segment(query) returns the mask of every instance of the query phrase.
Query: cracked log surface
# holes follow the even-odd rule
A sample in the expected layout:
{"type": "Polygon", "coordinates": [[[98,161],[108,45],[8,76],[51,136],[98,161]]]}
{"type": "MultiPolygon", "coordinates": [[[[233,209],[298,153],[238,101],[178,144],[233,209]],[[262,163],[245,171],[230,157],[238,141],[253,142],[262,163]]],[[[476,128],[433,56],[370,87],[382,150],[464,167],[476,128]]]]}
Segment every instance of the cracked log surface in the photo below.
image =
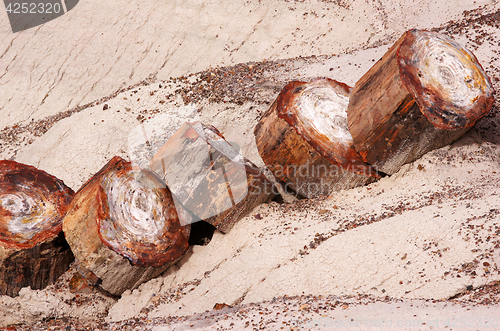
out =
{"type": "Polygon", "coordinates": [[[351,188],[372,182],[380,176],[374,169],[364,162],[352,146],[352,138],[347,127],[347,116],[346,112],[351,88],[345,84],[326,78],[315,80],[309,83],[297,81],[292,82],[285,86],[276,100],[262,118],[255,128],[254,132],[259,152],[263,160],[277,179],[283,183],[286,190],[290,189],[303,196],[310,198],[329,194],[334,191],[351,188]]]}
{"type": "Polygon", "coordinates": [[[11,296],[17,295],[21,288],[29,286],[33,289],[41,289],[56,281],[58,277],[68,270],[70,264],[73,260],[73,255],[62,233],[62,219],[75,193],[60,180],[39,169],[13,161],[3,160],[0,163],[0,294],[5,294],[11,296]]]}
{"type": "Polygon", "coordinates": [[[488,113],[493,104],[493,88],[489,79],[474,54],[461,46],[452,39],[442,34],[421,30],[411,30],[404,33],[401,37],[388,51],[356,84],[351,95],[347,112],[349,128],[356,149],[365,161],[384,173],[393,174],[399,170],[402,165],[413,161],[430,151],[448,145],[466,133],[477,121],[488,113]]]}
{"type": "Polygon", "coordinates": [[[184,255],[188,248],[189,228],[180,225],[170,192],[163,182],[152,172],[135,168],[131,164],[118,157],[114,157],[77,192],[68,212],[63,220],[63,229],[67,239],[81,267],[93,273],[98,279],[96,284],[109,293],[119,296],[124,290],[136,288],[142,283],[159,275],[184,255]]]}
{"type": "Polygon", "coordinates": [[[245,216],[253,209],[259,205],[269,201],[276,195],[276,191],[271,182],[261,170],[250,161],[242,156],[238,146],[227,142],[221,133],[213,126],[207,126],[199,122],[186,122],[179,129],[154,156],[150,163],[150,168],[165,181],[175,197],[175,202],[178,209],[188,211],[180,216],[182,223],[188,224],[198,220],[203,220],[211,224],[224,233],[228,232],[236,222],[245,216]]]}

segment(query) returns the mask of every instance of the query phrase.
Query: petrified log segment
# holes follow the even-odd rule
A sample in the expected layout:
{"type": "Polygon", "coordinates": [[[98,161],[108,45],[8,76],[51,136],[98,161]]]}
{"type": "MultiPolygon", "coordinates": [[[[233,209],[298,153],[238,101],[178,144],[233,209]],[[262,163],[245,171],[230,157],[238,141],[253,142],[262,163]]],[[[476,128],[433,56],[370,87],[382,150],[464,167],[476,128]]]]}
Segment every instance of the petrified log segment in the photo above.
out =
{"type": "Polygon", "coordinates": [[[374,169],[364,162],[352,146],[352,139],[347,126],[347,116],[346,112],[351,88],[345,84],[325,78],[315,80],[309,83],[297,81],[292,82],[286,85],[274,103],[261,119],[254,131],[258,149],[261,157],[277,179],[283,183],[285,190],[290,189],[305,197],[310,198],[329,194],[333,191],[351,188],[369,183],[381,176],[374,169]]]}
{"type": "Polygon", "coordinates": [[[252,163],[241,155],[237,147],[227,142],[217,129],[212,126],[208,127],[199,122],[190,123],[186,122],[166,143],[157,153],[150,162],[150,168],[158,174],[166,183],[175,197],[176,204],[181,208],[185,208],[193,215],[192,219],[183,219],[184,223],[199,220],[203,220],[213,225],[223,232],[229,231],[236,222],[258,205],[271,199],[275,196],[275,189],[267,177],[252,163]]]}
{"type": "Polygon", "coordinates": [[[73,191],[60,180],[34,167],[3,159],[0,163],[0,295],[16,296],[21,288],[29,286],[33,289],[41,289],[52,283],[69,268],[69,264],[74,260],[73,255],[62,233],[62,219],[74,195],[73,191]]]}
{"type": "Polygon", "coordinates": [[[352,92],[348,108],[348,123],[355,147],[365,161],[384,173],[393,174],[404,164],[413,161],[429,151],[442,147],[456,140],[471,128],[477,120],[487,114],[493,103],[493,89],[489,79],[473,54],[448,37],[434,32],[412,30],[405,33],[389,50],[356,84],[352,92]]]}
{"type": "Polygon", "coordinates": [[[144,282],[159,275],[180,258],[188,250],[188,228],[180,225],[170,191],[154,173],[136,168],[119,157],[115,157],[77,191],[63,222],[63,230],[77,260],[86,274],[95,275],[101,288],[114,295],[119,295],[126,290],[135,288],[144,282]]]}

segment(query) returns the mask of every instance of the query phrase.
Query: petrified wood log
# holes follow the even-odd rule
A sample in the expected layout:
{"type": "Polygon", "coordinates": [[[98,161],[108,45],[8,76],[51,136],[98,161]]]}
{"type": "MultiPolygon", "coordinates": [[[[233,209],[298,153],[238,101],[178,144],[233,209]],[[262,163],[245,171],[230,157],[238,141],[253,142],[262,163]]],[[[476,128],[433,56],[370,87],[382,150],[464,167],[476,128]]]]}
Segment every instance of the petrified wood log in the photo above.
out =
{"type": "Polygon", "coordinates": [[[466,132],[482,117],[487,114],[493,103],[493,88],[483,69],[473,54],[448,37],[434,32],[412,30],[405,33],[388,51],[356,84],[352,92],[348,108],[348,124],[356,149],[365,161],[384,173],[392,174],[398,171],[403,164],[413,161],[429,151],[442,147],[456,140],[466,132]]]}
{"type": "Polygon", "coordinates": [[[329,194],[333,191],[351,188],[369,183],[381,177],[373,168],[364,162],[352,146],[352,139],[347,126],[346,112],[351,88],[345,84],[325,78],[315,80],[310,83],[295,81],[286,85],[270,108],[263,116],[254,131],[257,145],[260,155],[265,163],[277,179],[283,184],[286,191],[290,189],[302,196],[310,198],[329,194]]]}
{"type": "Polygon", "coordinates": [[[126,290],[135,288],[142,283],[159,275],[180,258],[188,250],[188,228],[180,225],[170,191],[154,173],[134,167],[129,163],[116,156],[95,175],[77,192],[63,221],[63,230],[75,257],[86,274],[95,275],[101,289],[118,296],[126,290]]]}
{"type": "Polygon", "coordinates": [[[230,230],[236,222],[258,205],[268,201],[276,195],[275,189],[272,184],[259,168],[241,155],[237,147],[227,142],[217,129],[212,126],[206,126],[199,122],[190,123],[186,122],[165,144],[157,153],[150,162],[150,168],[160,176],[167,184],[175,198],[176,204],[181,208],[185,208],[193,215],[192,219],[184,219],[183,222],[192,222],[198,220],[203,220],[213,225],[221,231],[226,232],[230,230]]]}
{"type": "Polygon", "coordinates": [[[3,159],[0,163],[0,295],[16,296],[21,288],[29,286],[33,289],[41,289],[52,283],[62,274],[68,270],[70,263],[74,260],[73,255],[62,233],[62,219],[74,195],[73,191],[60,180],[34,167],[3,159]]]}

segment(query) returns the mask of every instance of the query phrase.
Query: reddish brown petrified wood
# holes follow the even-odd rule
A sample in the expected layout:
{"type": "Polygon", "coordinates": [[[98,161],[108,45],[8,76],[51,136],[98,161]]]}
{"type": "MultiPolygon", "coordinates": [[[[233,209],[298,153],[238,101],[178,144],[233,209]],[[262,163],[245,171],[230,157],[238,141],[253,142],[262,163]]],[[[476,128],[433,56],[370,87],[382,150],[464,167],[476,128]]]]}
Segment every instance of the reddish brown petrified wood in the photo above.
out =
{"type": "Polygon", "coordinates": [[[52,283],[69,268],[69,264],[73,261],[73,255],[62,233],[62,219],[75,193],[60,180],[34,167],[3,159],[0,163],[0,295],[16,296],[21,288],[29,286],[33,289],[41,289],[52,283]]]}
{"type": "Polygon", "coordinates": [[[287,84],[271,107],[263,116],[254,131],[258,150],[264,162],[279,181],[283,183],[285,190],[290,189],[303,196],[310,198],[329,194],[333,191],[347,189],[366,184],[375,180],[380,176],[374,169],[364,162],[352,146],[352,139],[347,126],[346,112],[351,88],[344,84],[327,78],[315,80],[309,83],[296,81],[287,84]]]}
{"type": "Polygon", "coordinates": [[[150,168],[158,174],[167,184],[174,196],[177,205],[182,209],[189,211],[190,217],[182,217],[184,223],[203,220],[213,225],[223,232],[229,231],[236,222],[258,205],[268,201],[276,195],[273,185],[260,169],[241,155],[237,146],[226,141],[220,132],[212,126],[206,126],[199,122],[184,124],[166,143],[157,153],[150,162],[150,168]]]}
{"type": "Polygon", "coordinates": [[[97,278],[97,282],[100,287],[111,294],[119,295],[126,290],[135,288],[144,282],[159,275],[184,255],[188,248],[188,228],[180,225],[170,191],[154,173],[134,167],[119,157],[114,157],[77,192],[63,221],[63,229],[68,242],[81,268],[87,274],[97,278]]]}
{"type": "Polygon", "coordinates": [[[493,88],[483,69],[473,54],[448,37],[438,33],[418,30],[412,30],[405,33],[388,51],[356,84],[352,92],[348,108],[348,124],[356,149],[365,161],[384,173],[392,174],[398,171],[403,164],[413,161],[429,151],[442,147],[456,140],[466,132],[482,117],[488,113],[493,103],[493,88]]]}

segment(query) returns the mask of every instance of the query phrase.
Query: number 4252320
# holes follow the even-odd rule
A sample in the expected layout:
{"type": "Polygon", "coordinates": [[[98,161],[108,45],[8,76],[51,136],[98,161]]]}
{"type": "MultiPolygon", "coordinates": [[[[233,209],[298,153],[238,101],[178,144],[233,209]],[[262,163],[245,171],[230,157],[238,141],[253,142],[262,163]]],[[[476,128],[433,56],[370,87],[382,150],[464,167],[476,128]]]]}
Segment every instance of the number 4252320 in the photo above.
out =
{"type": "Polygon", "coordinates": [[[28,3],[25,2],[21,3],[9,3],[6,9],[7,13],[12,14],[50,14],[54,13],[56,14],[62,12],[63,10],[60,3],[28,3]]]}

